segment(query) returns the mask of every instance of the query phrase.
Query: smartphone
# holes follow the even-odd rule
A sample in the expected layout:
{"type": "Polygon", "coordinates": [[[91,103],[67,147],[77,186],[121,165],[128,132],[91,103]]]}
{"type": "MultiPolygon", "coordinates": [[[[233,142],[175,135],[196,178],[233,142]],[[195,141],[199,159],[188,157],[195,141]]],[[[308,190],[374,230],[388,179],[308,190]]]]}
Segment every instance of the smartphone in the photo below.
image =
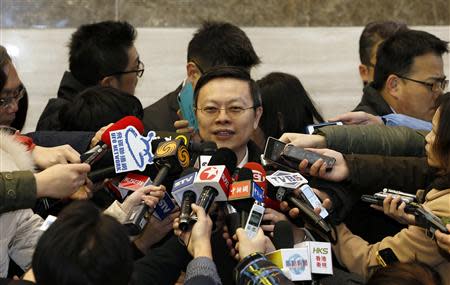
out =
{"type": "Polygon", "coordinates": [[[256,236],[258,229],[259,228],[264,214],[265,208],[261,205],[255,202],[253,205],[248,217],[246,224],[244,229],[247,234],[247,236],[251,239],[256,236]]]}
{"type": "Polygon", "coordinates": [[[309,134],[313,134],[315,130],[325,126],[336,125],[342,125],[344,124],[340,121],[336,121],[338,122],[327,122],[316,124],[312,124],[307,126],[306,128],[306,132],[309,134]]]}
{"type": "Polygon", "coordinates": [[[300,187],[300,194],[303,199],[309,203],[313,210],[315,208],[319,208],[321,209],[320,216],[323,218],[325,218],[329,215],[326,209],[322,206],[322,202],[321,201],[316,195],[309,185],[305,184],[300,187]]]}
{"type": "Polygon", "coordinates": [[[318,154],[314,152],[306,150],[302,148],[291,145],[287,145],[281,153],[281,157],[287,160],[292,162],[297,165],[304,159],[308,159],[308,166],[311,166],[315,162],[320,159],[324,160],[326,164],[326,169],[331,170],[335,163],[336,159],[332,157],[327,156],[318,154]]]}
{"type": "Polygon", "coordinates": [[[391,248],[387,248],[377,251],[376,256],[376,258],[378,262],[382,267],[386,267],[400,261],[399,260],[391,248]]]}
{"type": "Polygon", "coordinates": [[[193,127],[196,131],[198,128],[198,126],[194,110],[194,92],[192,84],[186,79],[183,82],[181,90],[178,95],[178,97],[177,97],[182,117],[189,122],[189,126],[193,127]]]}
{"type": "Polygon", "coordinates": [[[262,162],[269,165],[273,164],[282,168],[285,169],[296,172],[298,171],[298,163],[295,163],[288,161],[281,157],[281,153],[282,153],[286,145],[287,144],[272,137],[269,137],[266,142],[264,153],[262,158],[262,162]]]}

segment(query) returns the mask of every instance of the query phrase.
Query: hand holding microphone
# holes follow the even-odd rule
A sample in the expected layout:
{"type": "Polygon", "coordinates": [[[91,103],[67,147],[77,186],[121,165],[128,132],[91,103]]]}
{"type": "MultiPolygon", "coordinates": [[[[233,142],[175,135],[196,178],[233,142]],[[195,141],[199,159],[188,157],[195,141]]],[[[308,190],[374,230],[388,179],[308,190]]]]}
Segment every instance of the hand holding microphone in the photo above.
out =
{"type": "Polygon", "coordinates": [[[186,231],[182,231],[179,227],[179,218],[176,218],[173,225],[175,235],[177,235],[184,243],[186,245],[189,252],[194,258],[201,256],[212,258],[211,241],[212,221],[203,208],[195,204],[191,204],[193,213],[197,216],[197,221],[190,230],[186,231]]]}

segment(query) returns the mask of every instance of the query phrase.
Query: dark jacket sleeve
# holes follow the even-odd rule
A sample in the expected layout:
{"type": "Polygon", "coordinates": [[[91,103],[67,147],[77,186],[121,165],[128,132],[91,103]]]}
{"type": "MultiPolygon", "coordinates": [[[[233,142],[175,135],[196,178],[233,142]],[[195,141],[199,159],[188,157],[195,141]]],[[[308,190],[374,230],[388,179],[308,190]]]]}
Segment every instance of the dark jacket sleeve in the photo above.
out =
{"type": "Polygon", "coordinates": [[[346,155],[344,156],[350,171],[349,178],[349,186],[352,192],[356,192],[360,194],[373,194],[380,191],[386,187],[414,194],[420,188],[425,188],[432,180],[435,175],[435,170],[429,167],[425,158],[411,157],[395,157],[371,155],[346,155]]]}
{"type": "Polygon", "coordinates": [[[263,255],[259,253],[253,253],[246,257],[239,263],[235,269],[234,274],[235,284],[239,285],[258,284],[282,284],[280,285],[289,284],[295,284],[287,278],[278,267],[277,267],[271,262],[263,255]]]}
{"type": "Polygon", "coordinates": [[[36,201],[36,181],[34,175],[31,171],[16,171],[12,172],[0,172],[0,214],[6,212],[19,209],[33,208],[36,201]]]}
{"type": "Polygon", "coordinates": [[[176,236],[173,236],[159,247],[151,250],[146,256],[135,262],[131,285],[143,285],[154,284],[163,285],[165,284],[170,285],[174,284],[180,275],[181,271],[185,269],[192,258],[183,244],[181,244],[176,236]]]}
{"type": "Polygon", "coordinates": [[[68,144],[73,148],[80,153],[84,153],[89,147],[92,139],[95,135],[95,132],[71,132],[47,131],[39,131],[30,133],[26,134],[26,136],[31,137],[36,145],[46,147],[51,147],[63,145],[68,144]]]}
{"type": "Polygon", "coordinates": [[[317,134],[325,136],[328,148],[344,153],[371,154],[375,154],[393,156],[425,156],[425,139],[426,131],[419,131],[404,127],[392,127],[381,125],[349,125],[345,126],[329,126],[323,127],[316,131],[317,134]]]}

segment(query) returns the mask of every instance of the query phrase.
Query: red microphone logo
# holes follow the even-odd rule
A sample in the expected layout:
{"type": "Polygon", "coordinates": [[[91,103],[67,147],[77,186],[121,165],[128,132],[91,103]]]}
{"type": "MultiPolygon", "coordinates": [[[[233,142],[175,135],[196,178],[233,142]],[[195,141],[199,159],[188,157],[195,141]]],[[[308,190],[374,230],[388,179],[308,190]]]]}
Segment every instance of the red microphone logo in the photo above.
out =
{"type": "Polygon", "coordinates": [[[201,172],[199,176],[201,180],[212,180],[217,176],[219,171],[216,167],[212,166],[208,166],[201,172]]]}

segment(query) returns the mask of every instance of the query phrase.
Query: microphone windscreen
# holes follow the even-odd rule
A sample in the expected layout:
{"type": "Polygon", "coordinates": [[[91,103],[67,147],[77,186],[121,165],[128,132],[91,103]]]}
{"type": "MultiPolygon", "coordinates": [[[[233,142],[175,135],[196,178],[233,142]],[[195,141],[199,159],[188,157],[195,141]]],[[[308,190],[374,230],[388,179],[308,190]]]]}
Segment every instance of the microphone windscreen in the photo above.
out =
{"type": "Polygon", "coordinates": [[[197,169],[193,168],[195,167],[190,167],[185,169],[184,169],[180,175],[180,178],[195,172],[197,172],[197,169]]]}
{"type": "Polygon", "coordinates": [[[160,139],[155,139],[151,141],[152,151],[154,155],[156,151],[158,147],[158,146],[161,142],[165,142],[165,139],[163,138],[158,138],[160,139]]]}
{"type": "Polygon", "coordinates": [[[225,165],[228,170],[229,173],[233,173],[235,171],[237,162],[237,158],[235,154],[231,149],[227,148],[219,148],[212,156],[210,161],[208,165],[225,165]]]}
{"type": "Polygon", "coordinates": [[[277,222],[274,227],[273,240],[274,245],[277,250],[280,249],[293,248],[294,244],[294,240],[292,226],[290,222],[284,220],[277,222]]]}
{"type": "Polygon", "coordinates": [[[277,190],[279,190],[270,183],[267,183],[266,194],[269,198],[274,200],[279,201],[279,199],[277,199],[277,190]]]}
{"type": "Polygon", "coordinates": [[[253,180],[253,171],[252,173],[251,169],[245,167],[240,169],[239,168],[237,181],[252,180],[253,180]]]}
{"type": "Polygon", "coordinates": [[[252,170],[253,174],[253,180],[264,190],[266,190],[267,186],[265,185],[267,184],[266,179],[266,172],[264,168],[260,163],[253,162],[249,162],[245,164],[244,167],[249,169],[252,170]]]}
{"type": "Polygon", "coordinates": [[[203,155],[213,155],[217,150],[217,145],[215,142],[209,141],[205,141],[207,142],[203,142],[200,146],[200,153],[203,155]]]}
{"type": "Polygon", "coordinates": [[[124,129],[129,126],[132,126],[136,128],[141,135],[144,131],[144,127],[143,124],[141,120],[134,116],[126,116],[115,123],[111,126],[102,134],[101,141],[102,141],[109,146],[111,146],[110,133],[110,132],[124,129]]]}

